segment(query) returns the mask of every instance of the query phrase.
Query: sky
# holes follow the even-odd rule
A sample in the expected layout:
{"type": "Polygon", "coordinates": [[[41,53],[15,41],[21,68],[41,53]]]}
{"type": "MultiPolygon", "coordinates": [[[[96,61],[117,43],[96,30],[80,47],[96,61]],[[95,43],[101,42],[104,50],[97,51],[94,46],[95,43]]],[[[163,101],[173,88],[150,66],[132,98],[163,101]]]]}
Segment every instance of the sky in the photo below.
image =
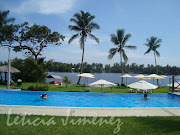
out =
{"type": "MultiPolygon", "coordinates": [[[[43,57],[46,57],[46,60],[52,59],[57,62],[74,63],[80,63],[82,55],[78,39],[69,44],[68,43],[69,38],[76,33],[69,30],[68,26],[73,24],[70,20],[74,14],[79,12],[82,10],[95,16],[94,22],[100,25],[101,29],[92,31],[93,34],[100,39],[100,43],[98,44],[88,37],[85,47],[85,54],[84,61],[88,63],[95,63],[112,64],[120,61],[120,57],[118,53],[110,60],[107,58],[109,49],[116,47],[110,40],[110,34],[116,34],[117,29],[125,29],[126,33],[130,33],[132,36],[126,45],[133,45],[137,46],[137,50],[125,50],[126,53],[129,59],[128,64],[134,63],[147,65],[148,64],[154,64],[154,59],[153,52],[144,55],[148,48],[144,44],[146,43],[146,39],[155,36],[163,40],[159,49],[158,50],[161,56],[157,60],[157,64],[164,66],[168,65],[175,66],[180,66],[179,56],[180,48],[180,7],[179,9],[180,1],[178,0],[0,0],[0,11],[10,10],[9,17],[15,17],[15,21],[14,24],[20,24],[28,21],[31,27],[33,24],[44,25],[50,28],[52,32],[56,31],[65,36],[65,41],[59,46],[51,46],[46,48],[43,52],[43,57]]],[[[7,61],[8,57],[8,49],[0,47],[0,61],[7,61]]],[[[27,57],[22,53],[11,52],[11,59],[16,57],[21,58],[27,57]]]]}

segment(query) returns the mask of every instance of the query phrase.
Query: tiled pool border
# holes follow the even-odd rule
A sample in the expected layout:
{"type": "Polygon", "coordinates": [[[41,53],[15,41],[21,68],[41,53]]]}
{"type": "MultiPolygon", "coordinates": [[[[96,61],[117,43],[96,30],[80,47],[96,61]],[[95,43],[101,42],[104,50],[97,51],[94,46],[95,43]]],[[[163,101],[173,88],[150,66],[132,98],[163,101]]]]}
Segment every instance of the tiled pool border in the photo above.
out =
{"type": "Polygon", "coordinates": [[[95,108],[83,107],[55,107],[35,106],[25,106],[5,105],[0,105],[0,114],[9,114],[7,113],[16,114],[20,114],[37,115],[41,115],[60,116],[83,116],[94,117],[92,116],[101,117],[105,117],[109,116],[118,117],[137,116],[180,116],[180,107],[157,107],[159,108],[153,107],[134,107],[130,108],[126,107],[120,108],[122,107],[114,108],[104,108],[100,107],[95,108]]]}

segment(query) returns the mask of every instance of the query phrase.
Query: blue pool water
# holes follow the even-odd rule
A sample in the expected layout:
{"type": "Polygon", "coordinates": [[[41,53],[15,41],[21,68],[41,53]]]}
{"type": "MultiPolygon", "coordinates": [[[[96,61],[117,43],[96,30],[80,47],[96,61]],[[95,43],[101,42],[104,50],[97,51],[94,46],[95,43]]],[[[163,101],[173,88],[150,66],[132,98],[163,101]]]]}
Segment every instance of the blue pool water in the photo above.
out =
{"type": "Polygon", "coordinates": [[[20,91],[10,91],[0,90],[0,105],[18,105],[39,106],[49,106],[70,107],[180,107],[180,96],[178,96],[171,94],[148,94],[148,96],[150,100],[144,100],[143,97],[143,93],[96,93],[74,92],[46,92],[49,98],[47,99],[41,99],[40,96],[44,92],[20,91]]]}

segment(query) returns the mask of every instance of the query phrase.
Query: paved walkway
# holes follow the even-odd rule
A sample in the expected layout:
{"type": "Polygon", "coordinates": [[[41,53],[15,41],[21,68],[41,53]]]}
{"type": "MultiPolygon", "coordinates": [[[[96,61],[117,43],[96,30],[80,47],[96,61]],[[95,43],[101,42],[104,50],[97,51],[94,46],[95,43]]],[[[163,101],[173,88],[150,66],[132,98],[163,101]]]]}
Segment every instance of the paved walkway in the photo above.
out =
{"type": "Polygon", "coordinates": [[[122,116],[120,117],[129,116],[180,116],[180,107],[168,107],[162,108],[164,107],[154,108],[147,107],[137,108],[133,107],[133,108],[100,108],[73,107],[51,107],[33,106],[20,106],[4,105],[0,105],[0,114],[6,114],[9,112],[12,114],[23,114],[42,115],[63,116],[99,116],[97,117],[106,116],[122,116]]]}

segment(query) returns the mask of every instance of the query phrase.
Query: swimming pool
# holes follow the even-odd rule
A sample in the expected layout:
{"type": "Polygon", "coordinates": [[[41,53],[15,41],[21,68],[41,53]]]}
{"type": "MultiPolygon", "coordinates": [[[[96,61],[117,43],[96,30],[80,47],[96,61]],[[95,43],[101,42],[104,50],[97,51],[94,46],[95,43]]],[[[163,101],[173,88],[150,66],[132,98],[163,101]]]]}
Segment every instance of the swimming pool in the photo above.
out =
{"type": "Polygon", "coordinates": [[[0,105],[17,105],[38,106],[46,106],[67,107],[180,107],[180,96],[165,93],[159,94],[156,93],[148,94],[148,96],[150,100],[144,99],[143,98],[143,93],[98,93],[76,92],[46,92],[49,98],[47,99],[41,99],[40,96],[45,92],[34,91],[36,92],[28,91],[14,91],[0,90],[0,105]]]}

